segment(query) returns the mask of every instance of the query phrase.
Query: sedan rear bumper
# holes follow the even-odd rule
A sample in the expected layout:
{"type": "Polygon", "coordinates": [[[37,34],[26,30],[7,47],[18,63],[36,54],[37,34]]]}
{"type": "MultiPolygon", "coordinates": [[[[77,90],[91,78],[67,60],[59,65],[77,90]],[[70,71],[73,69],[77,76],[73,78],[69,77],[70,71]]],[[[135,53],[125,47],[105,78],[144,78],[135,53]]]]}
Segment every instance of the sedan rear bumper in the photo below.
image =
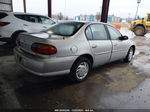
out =
{"type": "Polygon", "coordinates": [[[70,73],[70,70],[74,62],[77,58],[77,56],[61,57],[53,57],[46,59],[41,58],[27,54],[26,54],[17,48],[14,49],[15,58],[16,62],[24,69],[34,74],[41,76],[47,76],[64,75],[70,73]]]}

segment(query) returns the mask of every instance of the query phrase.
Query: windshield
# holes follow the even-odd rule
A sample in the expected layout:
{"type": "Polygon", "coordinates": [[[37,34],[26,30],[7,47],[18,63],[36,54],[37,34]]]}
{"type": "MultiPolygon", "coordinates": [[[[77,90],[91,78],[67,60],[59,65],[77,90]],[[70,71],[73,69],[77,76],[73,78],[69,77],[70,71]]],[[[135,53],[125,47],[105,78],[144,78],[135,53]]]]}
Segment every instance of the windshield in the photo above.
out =
{"type": "Polygon", "coordinates": [[[52,34],[64,36],[71,36],[75,34],[84,24],[85,23],[77,22],[69,22],[67,23],[59,23],[53,26],[45,32],[48,32],[46,33],[52,34]]]}

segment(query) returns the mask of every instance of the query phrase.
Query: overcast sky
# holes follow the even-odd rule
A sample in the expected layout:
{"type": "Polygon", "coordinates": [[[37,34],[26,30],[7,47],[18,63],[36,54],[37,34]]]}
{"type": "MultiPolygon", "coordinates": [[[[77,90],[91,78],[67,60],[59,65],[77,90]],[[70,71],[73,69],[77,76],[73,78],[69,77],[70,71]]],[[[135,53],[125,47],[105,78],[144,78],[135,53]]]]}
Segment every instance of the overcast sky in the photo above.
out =
{"type": "MultiPolygon", "coordinates": [[[[57,13],[61,12],[65,15],[74,18],[74,16],[76,16],[82,14],[96,14],[96,12],[100,12],[102,5],[102,0],[52,0],[52,12],[53,14],[57,14],[57,13]]],[[[134,17],[136,12],[137,4],[137,0],[110,0],[110,4],[109,13],[111,15],[113,14],[120,17],[126,18],[130,16],[130,17],[134,17]]],[[[45,15],[47,15],[47,0],[26,0],[27,4],[27,12],[33,13],[37,13],[45,15]]],[[[138,14],[142,17],[146,16],[146,13],[150,12],[150,8],[149,3],[150,5],[150,0],[141,0],[141,1],[138,14]]],[[[14,7],[13,8],[15,12],[23,12],[23,0],[13,0],[13,3],[14,7]]]]}

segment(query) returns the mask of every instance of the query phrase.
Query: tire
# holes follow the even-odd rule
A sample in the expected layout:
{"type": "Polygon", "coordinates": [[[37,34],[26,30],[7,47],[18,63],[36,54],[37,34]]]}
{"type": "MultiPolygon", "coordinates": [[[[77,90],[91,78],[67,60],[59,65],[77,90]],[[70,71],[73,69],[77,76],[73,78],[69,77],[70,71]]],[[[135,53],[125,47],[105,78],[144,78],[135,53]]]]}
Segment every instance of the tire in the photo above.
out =
{"type": "Polygon", "coordinates": [[[125,63],[130,62],[131,62],[132,59],[134,54],[134,50],[133,47],[130,47],[130,48],[127,55],[124,60],[124,62],[127,62],[125,63]]]}
{"type": "Polygon", "coordinates": [[[21,32],[17,32],[12,35],[12,41],[11,41],[14,46],[18,45],[17,44],[16,41],[20,33],[24,33],[26,31],[19,31],[21,32]]]}
{"type": "Polygon", "coordinates": [[[145,32],[145,28],[142,26],[137,26],[136,28],[135,26],[134,32],[136,36],[144,36],[146,31],[145,32]]]}
{"type": "Polygon", "coordinates": [[[91,70],[91,63],[89,59],[85,57],[79,57],[81,58],[77,59],[77,62],[76,60],[72,67],[70,73],[69,78],[74,82],[80,82],[86,79],[91,70]]]}
{"type": "Polygon", "coordinates": [[[17,33],[13,35],[12,38],[12,43],[15,47],[17,45],[16,42],[17,39],[20,33],[17,33]]]}

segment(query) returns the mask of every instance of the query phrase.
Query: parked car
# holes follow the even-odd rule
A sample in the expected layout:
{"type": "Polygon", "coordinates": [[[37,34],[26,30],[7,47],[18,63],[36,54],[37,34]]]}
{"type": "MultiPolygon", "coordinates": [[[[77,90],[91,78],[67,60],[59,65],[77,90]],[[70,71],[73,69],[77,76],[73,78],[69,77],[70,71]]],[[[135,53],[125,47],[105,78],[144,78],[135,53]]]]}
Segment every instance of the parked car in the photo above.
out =
{"type": "Polygon", "coordinates": [[[17,46],[14,50],[15,58],[17,63],[26,70],[32,73],[42,76],[57,75],[61,75],[68,74],[71,79],[78,82],[83,81],[87,76],[93,67],[99,66],[104,64],[118,60],[124,60],[124,62],[130,62],[135,52],[135,46],[132,42],[127,36],[123,36],[118,30],[109,24],[101,23],[81,22],[77,22],[72,21],[68,22],[59,23],[53,26],[49,29],[45,31],[37,33],[28,33],[20,34],[17,42],[17,46]]]}
{"type": "Polygon", "coordinates": [[[20,33],[25,32],[40,32],[40,31],[48,28],[53,24],[55,24],[55,20],[54,22],[53,20],[46,16],[34,14],[27,13],[23,13],[7,12],[0,12],[0,40],[3,41],[9,41],[11,40],[14,44],[16,40],[16,39],[20,33]]]}

